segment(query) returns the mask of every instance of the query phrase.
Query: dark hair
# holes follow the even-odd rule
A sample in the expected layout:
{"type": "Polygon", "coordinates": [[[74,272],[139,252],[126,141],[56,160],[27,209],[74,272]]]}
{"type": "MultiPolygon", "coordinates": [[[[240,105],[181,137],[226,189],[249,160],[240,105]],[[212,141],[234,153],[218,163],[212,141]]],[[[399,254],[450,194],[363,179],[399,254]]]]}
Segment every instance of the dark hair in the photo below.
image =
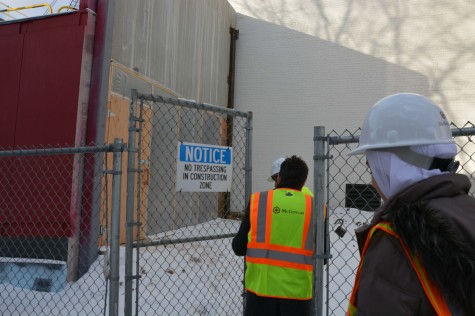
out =
{"type": "Polygon", "coordinates": [[[304,160],[300,157],[294,155],[285,159],[281,166],[279,174],[280,176],[280,180],[279,187],[284,187],[296,189],[300,190],[304,185],[308,175],[308,167],[304,160]]]}

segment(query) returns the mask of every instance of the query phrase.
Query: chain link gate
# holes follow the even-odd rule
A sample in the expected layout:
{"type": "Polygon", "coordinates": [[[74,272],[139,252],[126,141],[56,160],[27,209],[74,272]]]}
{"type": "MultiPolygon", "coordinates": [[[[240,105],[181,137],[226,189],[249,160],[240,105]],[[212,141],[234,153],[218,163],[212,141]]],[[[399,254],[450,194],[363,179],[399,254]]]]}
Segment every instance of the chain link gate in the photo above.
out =
{"type": "Polygon", "coordinates": [[[251,124],[252,114],[207,104],[155,95],[142,95],[132,90],[129,126],[127,185],[127,228],[125,256],[125,315],[242,315],[242,289],[243,259],[231,255],[231,239],[237,231],[240,224],[239,218],[243,213],[251,188],[251,124]],[[184,142],[228,147],[232,147],[232,190],[227,192],[176,192],[178,146],[184,142]]]}
{"type": "Polygon", "coordinates": [[[0,150],[0,301],[0,315],[14,315],[99,315],[114,314],[118,304],[119,272],[119,243],[112,238],[118,231],[118,222],[110,224],[119,214],[118,198],[120,194],[121,161],[122,144],[118,139],[114,145],[75,147],[39,147],[32,149],[0,150]]]}
{"type": "MultiPolygon", "coordinates": [[[[341,316],[346,314],[350,294],[353,286],[355,273],[359,262],[359,253],[353,229],[370,222],[374,210],[380,205],[380,201],[375,192],[368,184],[371,183],[371,176],[368,170],[364,156],[347,156],[348,152],[358,144],[360,129],[353,133],[347,130],[340,133],[333,131],[324,137],[324,127],[315,127],[320,130],[319,135],[315,133],[315,148],[325,146],[325,155],[315,155],[315,196],[326,194],[325,199],[327,206],[328,217],[326,223],[328,232],[326,238],[317,236],[317,245],[327,242],[330,250],[329,257],[329,263],[322,270],[324,283],[322,297],[317,296],[317,306],[320,299],[324,307],[315,315],[332,315],[341,316]],[[326,159],[326,166],[317,167],[318,160],[326,159]]],[[[472,185],[470,195],[475,197],[475,124],[468,122],[461,128],[452,124],[452,133],[459,150],[456,159],[461,163],[457,172],[465,174],[470,178],[472,185]]],[[[319,268],[317,264],[317,275],[319,268]]]]}

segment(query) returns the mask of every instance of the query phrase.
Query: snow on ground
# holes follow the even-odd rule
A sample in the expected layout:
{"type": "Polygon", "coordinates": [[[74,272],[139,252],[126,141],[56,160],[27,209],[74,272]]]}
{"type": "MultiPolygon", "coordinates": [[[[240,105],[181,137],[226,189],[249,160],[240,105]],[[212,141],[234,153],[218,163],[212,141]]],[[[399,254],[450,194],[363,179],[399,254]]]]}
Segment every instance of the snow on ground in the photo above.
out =
{"type": "MultiPolygon", "coordinates": [[[[141,276],[139,287],[139,315],[242,315],[242,297],[243,259],[234,255],[231,248],[231,238],[209,240],[151,246],[140,248],[139,268],[141,276]]],[[[65,271],[60,262],[46,262],[48,269],[43,265],[23,259],[24,264],[13,263],[14,259],[4,257],[0,266],[0,315],[108,315],[108,306],[109,302],[104,273],[108,271],[102,254],[79,281],[71,284],[54,284],[49,292],[31,290],[34,275],[65,280],[65,271]]],[[[328,315],[344,315],[346,310],[354,279],[354,275],[359,259],[354,233],[354,229],[369,221],[373,214],[351,209],[338,208],[329,214],[331,249],[332,258],[324,274],[325,280],[329,277],[328,315]],[[334,231],[340,224],[347,232],[340,238],[334,231]]],[[[233,234],[237,232],[240,222],[235,220],[225,220],[219,219],[191,227],[187,227],[149,237],[150,241],[161,242],[192,237],[233,234]]],[[[122,315],[124,304],[125,249],[121,246],[120,265],[119,309],[122,315]]],[[[133,282],[133,302],[135,302],[135,282],[133,282]]],[[[134,272],[136,255],[134,250],[134,272]]],[[[324,292],[324,303],[328,297],[324,292]]],[[[328,312],[324,306],[324,316],[328,312]]]]}

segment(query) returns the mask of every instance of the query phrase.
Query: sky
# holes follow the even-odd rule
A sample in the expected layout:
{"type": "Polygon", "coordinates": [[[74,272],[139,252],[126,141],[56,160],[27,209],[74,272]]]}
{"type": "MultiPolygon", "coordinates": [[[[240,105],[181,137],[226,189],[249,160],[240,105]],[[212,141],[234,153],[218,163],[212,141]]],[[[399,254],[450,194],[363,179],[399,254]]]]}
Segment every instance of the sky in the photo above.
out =
{"type": "MultiPolygon", "coordinates": [[[[235,256],[231,249],[231,238],[227,238],[163,246],[152,246],[141,249],[141,290],[140,306],[141,310],[140,315],[164,315],[179,316],[190,315],[203,316],[242,315],[242,298],[243,258],[235,256]]],[[[45,316],[56,315],[104,315],[104,305],[108,316],[108,302],[105,281],[107,266],[105,258],[101,254],[93,264],[86,275],[73,284],[59,284],[55,282],[50,292],[32,290],[32,280],[41,275],[53,279],[64,279],[65,269],[47,269],[43,266],[35,264],[14,265],[12,258],[0,258],[0,292],[0,316],[15,315],[45,316]]],[[[348,299],[354,280],[354,274],[359,261],[354,233],[354,229],[366,222],[372,214],[352,209],[337,208],[329,217],[331,227],[340,222],[347,232],[340,237],[334,231],[330,231],[332,257],[328,272],[331,281],[330,286],[329,315],[345,315],[348,299]]],[[[211,232],[218,234],[237,232],[240,222],[236,220],[217,219],[208,222],[148,237],[152,239],[194,237],[211,232]]],[[[125,249],[121,246],[120,265],[119,315],[123,315],[124,303],[124,293],[125,249]]],[[[50,264],[61,264],[61,262],[50,262],[50,264]]],[[[327,270],[323,277],[327,278],[327,270]]],[[[327,314],[324,309],[323,315],[327,314]]]]}
{"type": "MultiPolygon", "coordinates": [[[[38,0],[0,0],[0,10],[11,8],[15,8],[34,5],[35,4],[47,4],[51,5],[53,9],[53,13],[57,13],[58,9],[63,6],[68,6],[71,2],[71,0],[44,0],[46,1],[38,0]]],[[[47,6],[31,9],[26,9],[4,13],[0,13],[0,18],[1,18],[7,21],[15,19],[20,19],[30,17],[38,16],[42,15],[49,14],[49,10],[47,6]]]]}

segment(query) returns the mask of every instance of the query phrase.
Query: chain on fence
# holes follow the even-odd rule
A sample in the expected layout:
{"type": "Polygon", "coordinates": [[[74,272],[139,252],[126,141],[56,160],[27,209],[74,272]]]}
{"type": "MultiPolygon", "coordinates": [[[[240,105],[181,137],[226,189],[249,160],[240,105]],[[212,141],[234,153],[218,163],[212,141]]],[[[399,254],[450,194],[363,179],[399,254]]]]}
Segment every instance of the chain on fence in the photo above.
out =
{"type": "Polygon", "coordinates": [[[127,236],[129,243],[126,247],[126,262],[134,262],[136,275],[130,270],[126,272],[126,314],[147,315],[242,315],[242,297],[243,259],[231,255],[231,237],[237,232],[250,188],[250,124],[251,114],[187,100],[141,95],[136,96],[132,93],[129,146],[135,148],[136,155],[129,155],[128,179],[136,184],[134,191],[136,199],[135,203],[128,205],[128,227],[133,227],[127,236]],[[232,163],[223,168],[218,165],[212,168],[206,158],[206,153],[210,154],[213,147],[226,151],[232,147],[232,163]],[[181,170],[179,152],[182,145],[203,149],[195,153],[202,155],[181,170]],[[227,190],[219,189],[220,181],[231,183],[227,190]],[[187,185],[196,185],[191,190],[187,185]]]}
{"type": "Polygon", "coordinates": [[[90,147],[27,149],[0,151],[0,294],[1,300],[0,315],[104,315],[108,309],[108,300],[109,252],[106,247],[103,252],[98,251],[99,246],[108,244],[110,210],[111,206],[111,175],[103,176],[103,170],[108,167],[106,161],[112,161],[110,154],[111,146],[90,147]]]}
{"type": "MultiPolygon", "coordinates": [[[[375,191],[370,185],[371,178],[364,156],[347,156],[348,152],[353,148],[357,146],[360,130],[353,133],[347,130],[340,133],[333,131],[326,137],[327,144],[328,162],[326,170],[326,199],[329,212],[328,223],[329,227],[328,240],[330,248],[331,258],[325,269],[326,288],[325,299],[326,308],[325,315],[345,315],[348,305],[348,299],[352,290],[355,272],[359,262],[359,253],[354,233],[354,229],[370,221],[374,211],[380,204],[380,200],[375,191]]],[[[473,123],[468,122],[461,129],[452,124],[452,133],[459,149],[456,159],[461,163],[457,172],[468,175],[472,183],[470,195],[475,196],[475,127],[473,123]]]]}

